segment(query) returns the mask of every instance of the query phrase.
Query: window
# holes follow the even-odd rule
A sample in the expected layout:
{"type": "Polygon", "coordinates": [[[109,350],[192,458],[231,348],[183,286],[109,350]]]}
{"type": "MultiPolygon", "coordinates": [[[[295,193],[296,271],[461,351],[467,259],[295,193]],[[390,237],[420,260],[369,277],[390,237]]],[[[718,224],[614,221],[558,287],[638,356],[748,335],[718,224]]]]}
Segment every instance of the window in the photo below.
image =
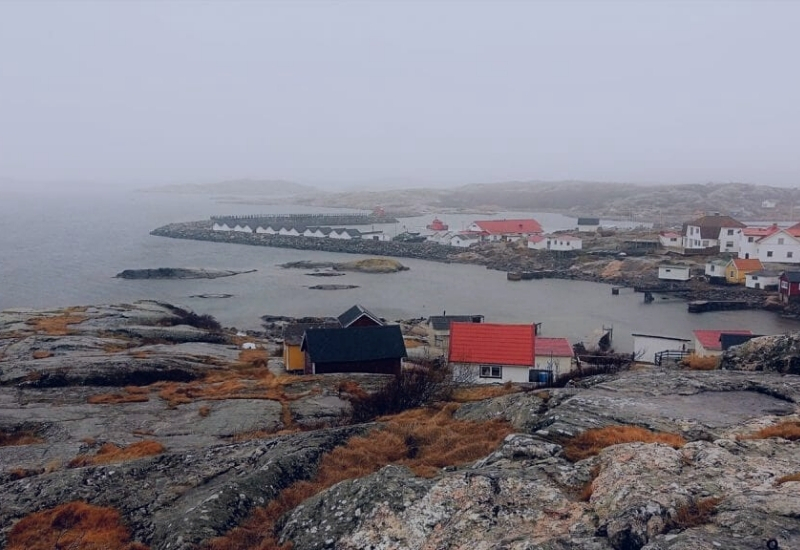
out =
{"type": "Polygon", "coordinates": [[[734,230],[732,229],[728,229],[726,234],[730,236],[734,234],[734,230]]]}
{"type": "Polygon", "coordinates": [[[717,267],[715,265],[711,265],[710,267],[710,271],[713,272],[715,271],[715,267],[717,267]]]}
{"type": "Polygon", "coordinates": [[[754,237],[748,237],[748,242],[750,243],[754,242],[754,237]]]}
{"type": "Polygon", "coordinates": [[[777,244],[782,245],[784,244],[784,238],[781,237],[777,239],[777,244]]]}
{"type": "Polygon", "coordinates": [[[725,246],[727,247],[725,248],[732,248],[734,246],[734,242],[732,241],[727,241],[725,246]]]}
{"type": "Polygon", "coordinates": [[[793,257],[793,253],[792,251],[788,251],[786,255],[787,258],[791,258],[793,257]]]}
{"type": "Polygon", "coordinates": [[[498,366],[480,366],[480,378],[502,378],[502,367],[498,366]]]}
{"type": "Polygon", "coordinates": [[[707,240],[703,240],[702,242],[702,246],[704,247],[708,247],[709,245],[709,241],[707,240]]]}
{"type": "Polygon", "coordinates": [[[767,257],[773,257],[773,251],[767,251],[767,257]]]}

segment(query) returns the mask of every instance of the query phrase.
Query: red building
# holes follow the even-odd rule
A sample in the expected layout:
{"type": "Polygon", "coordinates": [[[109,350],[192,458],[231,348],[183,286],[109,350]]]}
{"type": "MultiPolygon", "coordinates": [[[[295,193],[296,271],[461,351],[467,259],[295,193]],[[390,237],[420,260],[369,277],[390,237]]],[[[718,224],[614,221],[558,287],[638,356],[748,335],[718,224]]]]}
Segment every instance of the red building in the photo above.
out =
{"type": "Polygon", "coordinates": [[[782,301],[785,302],[794,301],[800,299],[800,271],[786,271],[780,277],[779,291],[782,301]]]}

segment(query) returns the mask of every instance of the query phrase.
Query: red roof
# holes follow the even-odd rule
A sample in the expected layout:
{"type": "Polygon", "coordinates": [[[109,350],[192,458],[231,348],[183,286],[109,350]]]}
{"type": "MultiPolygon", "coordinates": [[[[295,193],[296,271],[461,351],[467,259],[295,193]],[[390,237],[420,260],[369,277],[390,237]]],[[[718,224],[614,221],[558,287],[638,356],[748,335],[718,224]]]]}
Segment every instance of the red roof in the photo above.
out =
{"type": "Polygon", "coordinates": [[[772,226],[764,227],[749,227],[742,229],[742,234],[745,236],[763,237],[771,235],[779,230],[777,224],[773,224],[772,226]]]}
{"type": "Polygon", "coordinates": [[[789,234],[794,237],[800,237],[800,223],[798,223],[784,230],[789,234]]]}
{"type": "Polygon", "coordinates": [[[534,243],[538,243],[546,239],[545,238],[545,237],[541,235],[533,235],[528,238],[528,241],[534,243]]]}
{"type": "Polygon", "coordinates": [[[677,238],[682,236],[680,234],[675,232],[668,231],[666,232],[661,232],[660,235],[669,238],[677,238]]]}
{"type": "Polygon", "coordinates": [[[758,271],[763,269],[762,263],[757,259],[750,259],[734,258],[732,261],[735,267],[738,271],[749,272],[758,271]]]}
{"type": "Polygon", "coordinates": [[[534,365],[534,352],[535,326],[528,324],[455,323],[451,323],[450,336],[449,361],[464,363],[478,363],[500,365],[509,365],[530,366],[534,365]]]}
{"type": "Polygon", "coordinates": [[[482,220],[473,222],[489,234],[517,234],[521,233],[528,234],[542,233],[542,228],[538,221],[534,219],[513,219],[511,220],[482,220]]]}
{"type": "Polygon", "coordinates": [[[540,356],[571,357],[574,355],[572,346],[566,338],[556,338],[536,337],[536,354],[540,356]]]}
{"type": "Polygon", "coordinates": [[[695,330],[693,333],[700,344],[707,350],[721,350],[720,338],[722,334],[735,334],[750,335],[753,333],[749,330],[695,330]]]}

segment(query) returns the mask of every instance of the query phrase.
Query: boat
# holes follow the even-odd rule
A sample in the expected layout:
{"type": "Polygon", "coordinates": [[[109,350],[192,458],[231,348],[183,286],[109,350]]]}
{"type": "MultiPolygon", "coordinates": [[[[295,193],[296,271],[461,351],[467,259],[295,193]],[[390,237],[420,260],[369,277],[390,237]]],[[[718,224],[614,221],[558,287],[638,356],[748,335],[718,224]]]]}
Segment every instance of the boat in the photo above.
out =
{"type": "Polygon", "coordinates": [[[522,274],[519,272],[507,272],[507,280],[512,281],[520,281],[522,278],[522,274]]]}
{"type": "Polygon", "coordinates": [[[449,225],[445,224],[437,218],[433,218],[435,219],[429,224],[425,227],[429,230],[436,231],[444,231],[449,229],[449,225]]]}

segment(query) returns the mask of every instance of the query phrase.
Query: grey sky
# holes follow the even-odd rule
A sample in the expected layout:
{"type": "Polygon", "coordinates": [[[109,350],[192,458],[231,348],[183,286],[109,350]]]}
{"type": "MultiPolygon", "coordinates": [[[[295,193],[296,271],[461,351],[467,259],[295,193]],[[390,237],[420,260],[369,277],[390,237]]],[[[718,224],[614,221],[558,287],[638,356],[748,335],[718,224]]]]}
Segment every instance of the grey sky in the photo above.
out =
{"type": "Polygon", "coordinates": [[[116,182],[198,182],[240,177],[289,179],[308,183],[393,182],[469,183],[515,179],[573,179],[660,182],[746,181],[778,185],[800,185],[800,32],[800,2],[566,2],[201,2],[177,1],[57,2],[0,0],[0,177],[55,180],[82,179],[116,182]]]}

